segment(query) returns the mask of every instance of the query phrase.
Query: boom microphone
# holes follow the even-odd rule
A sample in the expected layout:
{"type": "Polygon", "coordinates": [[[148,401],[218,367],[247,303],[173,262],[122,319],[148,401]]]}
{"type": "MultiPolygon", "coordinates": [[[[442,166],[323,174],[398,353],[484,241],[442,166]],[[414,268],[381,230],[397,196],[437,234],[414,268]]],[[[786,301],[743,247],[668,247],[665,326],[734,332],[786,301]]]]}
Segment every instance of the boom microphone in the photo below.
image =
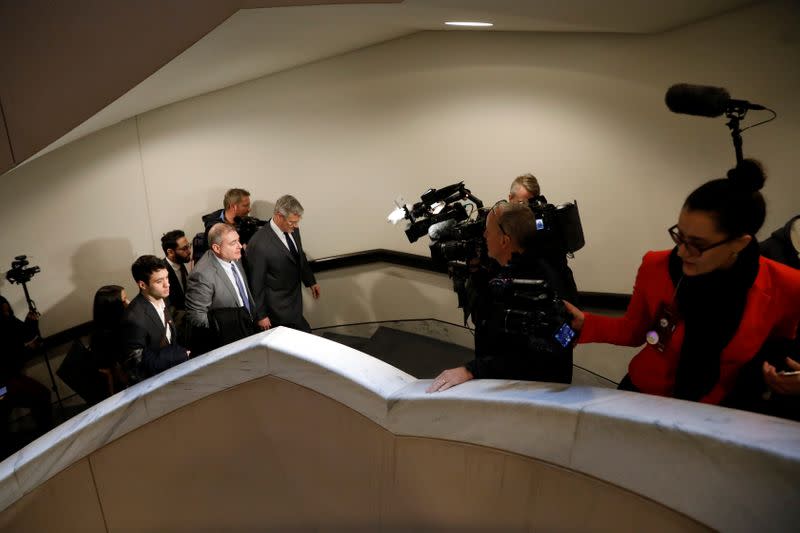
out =
{"type": "Polygon", "coordinates": [[[447,235],[450,231],[456,224],[456,220],[452,219],[449,219],[444,221],[431,225],[428,230],[428,235],[430,239],[435,241],[447,235]]]}
{"type": "Polygon", "coordinates": [[[730,111],[765,110],[764,106],[751,103],[745,100],[739,100],[731,99],[728,91],[723,88],[686,84],[676,84],[669,88],[665,97],[666,105],[672,112],[698,116],[717,117],[730,111]]]}

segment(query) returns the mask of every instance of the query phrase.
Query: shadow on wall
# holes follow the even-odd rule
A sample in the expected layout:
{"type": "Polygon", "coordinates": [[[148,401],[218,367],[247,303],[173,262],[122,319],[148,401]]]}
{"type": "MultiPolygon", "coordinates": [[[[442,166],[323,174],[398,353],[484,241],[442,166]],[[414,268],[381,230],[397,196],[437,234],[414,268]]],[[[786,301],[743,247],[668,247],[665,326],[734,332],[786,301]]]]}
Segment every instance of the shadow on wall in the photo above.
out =
{"type": "MultiPolygon", "coordinates": [[[[363,322],[440,317],[442,313],[440,308],[442,304],[429,296],[399,270],[386,265],[368,265],[330,272],[325,272],[318,276],[322,293],[319,301],[314,301],[307,289],[304,289],[304,313],[313,328],[363,322]]],[[[438,291],[439,287],[431,288],[438,291]]]]}
{"type": "Polygon", "coordinates": [[[344,269],[337,271],[325,272],[316,276],[321,288],[320,299],[315,301],[307,288],[303,288],[304,315],[312,328],[326,327],[349,323],[374,321],[376,314],[371,307],[364,289],[355,280],[359,278],[358,274],[368,269],[368,267],[357,267],[352,269],[344,269]]]}
{"type": "MultiPolygon", "coordinates": [[[[43,326],[50,332],[60,331],[92,319],[92,308],[95,291],[103,285],[116,284],[126,287],[133,287],[130,266],[135,259],[131,241],[119,237],[118,239],[96,239],[81,244],[75,251],[71,258],[72,271],[69,277],[73,290],[43,313],[43,326]],[[47,324],[49,315],[53,317],[52,323],[47,324]]],[[[127,294],[132,300],[136,292],[127,294]]]]}

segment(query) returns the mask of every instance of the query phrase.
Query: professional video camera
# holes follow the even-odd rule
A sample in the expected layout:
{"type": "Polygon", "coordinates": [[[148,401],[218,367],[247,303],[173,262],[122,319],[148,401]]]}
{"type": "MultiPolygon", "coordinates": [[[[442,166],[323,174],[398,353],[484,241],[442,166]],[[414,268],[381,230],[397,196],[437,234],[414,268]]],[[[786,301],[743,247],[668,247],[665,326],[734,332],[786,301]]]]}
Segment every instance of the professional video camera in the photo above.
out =
{"type": "Polygon", "coordinates": [[[543,253],[552,252],[552,253],[571,256],[585,245],[585,240],[577,204],[577,201],[556,206],[547,202],[546,198],[542,194],[528,200],[530,209],[534,212],[537,234],[534,246],[543,253]]]}
{"type": "MultiPolygon", "coordinates": [[[[242,217],[236,217],[234,220],[234,225],[239,235],[239,240],[241,244],[246,245],[258,229],[268,223],[268,220],[262,220],[255,217],[247,216],[242,217]]],[[[207,232],[198,232],[193,238],[192,243],[193,252],[192,255],[192,260],[196,262],[206,253],[209,248],[207,240],[207,232]]],[[[219,221],[219,215],[220,211],[219,211],[202,216],[203,224],[207,227],[219,221]]]]}
{"type": "Polygon", "coordinates": [[[26,255],[20,255],[15,257],[11,265],[11,269],[7,271],[6,278],[10,283],[25,284],[27,283],[32,279],[34,275],[40,272],[40,267],[36,266],[28,267],[29,263],[26,255]]]}
{"type": "Polygon", "coordinates": [[[242,217],[237,217],[233,220],[239,236],[240,243],[247,244],[251,238],[259,228],[265,225],[269,221],[250,216],[246,216],[242,217]]]}
{"type": "Polygon", "coordinates": [[[411,205],[404,205],[401,200],[396,203],[397,207],[388,217],[390,222],[396,223],[405,218],[409,220],[405,233],[410,243],[415,242],[421,237],[427,234],[434,240],[439,240],[438,232],[445,228],[468,219],[471,213],[466,210],[469,205],[473,210],[482,208],[483,204],[480,200],[471,194],[462,181],[445,187],[441,189],[429,189],[421,195],[421,201],[411,205]],[[467,199],[472,204],[466,203],[467,199]]]}
{"type": "Polygon", "coordinates": [[[498,306],[500,311],[491,314],[490,328],[514,334],[528,335],[530,343],[538,349],[550,352],[566,348],[570,345],[575,337],[575,332],[570,325],[572,318],[563,303],[544,280],[516,279],[499,277],[491,280],[489,286],[493,296],[493,305],[498,306]]]}

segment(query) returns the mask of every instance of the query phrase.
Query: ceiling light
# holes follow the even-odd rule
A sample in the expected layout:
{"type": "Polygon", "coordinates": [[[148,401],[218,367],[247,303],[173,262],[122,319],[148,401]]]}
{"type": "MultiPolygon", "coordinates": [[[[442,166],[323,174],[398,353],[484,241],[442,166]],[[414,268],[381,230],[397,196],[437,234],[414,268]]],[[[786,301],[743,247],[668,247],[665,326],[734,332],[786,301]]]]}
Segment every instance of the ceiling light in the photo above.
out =
{"type": "Polygon", "coordinates": [[[486,22],[470,21],[450,21],[445,23],[446,25],[455,26],[478,27],[489,27],[493,26],[493,23],[486,22]]]}

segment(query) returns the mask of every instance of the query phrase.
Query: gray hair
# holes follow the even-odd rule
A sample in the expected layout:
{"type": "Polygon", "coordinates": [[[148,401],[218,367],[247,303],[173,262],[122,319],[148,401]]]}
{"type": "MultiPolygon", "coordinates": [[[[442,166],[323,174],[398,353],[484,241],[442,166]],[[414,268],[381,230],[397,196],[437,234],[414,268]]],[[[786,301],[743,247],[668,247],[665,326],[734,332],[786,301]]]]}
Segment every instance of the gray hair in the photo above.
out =
{"type": "Polygon", "coordinates": [[[221,245],[224,236],[232,231],[236,231],[235,227],[229,224],[220,222],[213,225],[209,231],[208,235],[208,239],[209,247],[214,244],[221,245]]]}
{"type": "Polygon", "coordinates": [[[276,214],[280,214],[285,217],[287,217],[291,214],[302,216],[305,211],[299,201],[294,197],[290,195],[284,195],[277,200],[275,205],[274,212],[276,214]]]}
{"type": "Polygon", "coordinates": [[[510,188],[510,192],[513,196],[519,188],[523,188],[535,197],[541,195],[539,184],[537,178],[530,173],[528,173],[517,177],[512,183],[510,188]]]}

